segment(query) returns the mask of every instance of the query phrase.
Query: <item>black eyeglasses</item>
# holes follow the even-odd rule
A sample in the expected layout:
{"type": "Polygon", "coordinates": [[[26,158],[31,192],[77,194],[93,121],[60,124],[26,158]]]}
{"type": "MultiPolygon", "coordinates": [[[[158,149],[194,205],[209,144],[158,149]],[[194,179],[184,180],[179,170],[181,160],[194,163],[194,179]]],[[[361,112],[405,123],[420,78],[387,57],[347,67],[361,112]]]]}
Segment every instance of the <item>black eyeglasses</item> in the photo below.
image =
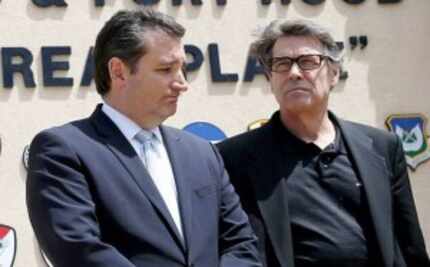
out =
{"type": "Polygon", "coordinates": [[[327,59],[332,60],[329,56],[317,54],[302,55],[295,58],[287,57],[288,56],[270,58],[268,61],[268,68],[273,72],[289,72],[295,62],[302,71],[314,70],[319,68],[324,60],[327,59]]]}

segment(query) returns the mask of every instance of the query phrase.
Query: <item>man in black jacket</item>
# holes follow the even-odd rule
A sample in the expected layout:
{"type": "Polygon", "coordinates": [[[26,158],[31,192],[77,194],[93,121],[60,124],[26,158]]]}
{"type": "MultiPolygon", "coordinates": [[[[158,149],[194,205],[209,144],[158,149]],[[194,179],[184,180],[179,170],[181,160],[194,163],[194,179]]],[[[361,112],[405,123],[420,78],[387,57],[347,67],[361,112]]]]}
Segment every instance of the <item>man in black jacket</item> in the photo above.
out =
{"type": "Polygon", "coordinates": [[[252,51],[266,68],[272,91],[279,105],[279,110],[275,112],[269,122],[260,128],[224,141],[218,145],[233,183],[240,196],[243,205],[259,238],[259,250],[267,267],[394,267],[424,267],[430,265],[418,219],[412,194],[401,142],[391,133],[340,119],[328,110],[328,102],[331,89],[338,83],[340,68],[340,50],[330,34],[320,26],[307,21],[274,21],[264,31],[258,40],[253,43],[252,51]]]}

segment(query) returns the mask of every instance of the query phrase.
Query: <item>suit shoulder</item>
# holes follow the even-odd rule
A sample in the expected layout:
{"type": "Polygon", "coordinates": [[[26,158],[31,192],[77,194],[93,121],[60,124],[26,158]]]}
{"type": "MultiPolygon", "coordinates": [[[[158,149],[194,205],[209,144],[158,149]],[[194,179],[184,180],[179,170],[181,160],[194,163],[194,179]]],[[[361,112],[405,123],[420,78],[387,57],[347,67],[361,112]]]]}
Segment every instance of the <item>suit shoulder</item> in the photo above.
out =
{"type": "Polygon", "coordinates": [[[223,141],[217,144],[217,147],[220,151],[222,155],[236,152],[237,153],[241,153],[246,150],[251,146],[259,143],[262,136],[265,136],[265,132],[266,130],[264,126],[259,128],[246,132],[238,134],[223,141]]]}
{"type": "Polygon", "coordinates": [[[386,146],[390,147],[398,143],[398,137],[393,133],[387,130],[378,128],[360,123],[343,120],[343,123],[349,127],[354,131],[361,132],[363,133],[373,140],[377,146],[386,146]]]}
{"type": "Polygon", "coordinates": [[[89,123],[88,119],[82,119],[74,121],[61,125],[48,128],[43,130],[36,134],[32,141],[32,145],[35,144],[47,142],[62,142],[67,143],[68,140],[72,141],[75,138],[71,138],[74,136],[76,137],[79,133],[78,129],[82,129],[83,127],[87,127],[88,122],[89,123]]]}
{"type": "Polygon", "coordinates": [[[162,130],[166,132],[169,132],[170,136],[173,136],[182,139],[186,142],[190,144],[195,144],[201,146],[210,146],[210,142],[207,140],[194,134],[190,133],[186,131],[169,126],[162,125],[162,130]]]}
{"type": "Polygon", "coordinates": [[[84,126],[84,125],[88,125],[90,122],[88,118],[83,119],[75,120],[63,124],[61,125],[55,126],[48,128],[45,129],[38,133],[43,133],[60,134],[69,133],[67,132],[73,131],[74,128],[80,128],[84,126]]]}

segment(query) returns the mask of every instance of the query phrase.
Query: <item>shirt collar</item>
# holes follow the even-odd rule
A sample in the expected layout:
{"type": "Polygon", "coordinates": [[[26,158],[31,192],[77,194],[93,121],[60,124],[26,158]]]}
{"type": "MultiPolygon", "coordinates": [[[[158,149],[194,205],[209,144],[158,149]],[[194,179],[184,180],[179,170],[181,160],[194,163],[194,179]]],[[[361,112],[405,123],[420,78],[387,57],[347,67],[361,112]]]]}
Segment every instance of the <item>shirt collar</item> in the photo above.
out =
{"type": "MultiPolygon", "coordinates": [[[[278,109],[272,116],[270,120],[274,124],[275,134],[281,143],[288,149],[296,150],[297,149],[303,149],[306,147],[316,147],[315,143],[307,143],[302,140],[290,132],[286,126],[282,122],[280,116],[280,112],[278,109]]],[[[342,141],[342,134],[339,126],[336,119],[333,114],[329,111],[329,118],[332,122],[335,128],[336,133],[335,135],[335,139],[331,145],[330,150],[344,152],[342,141]]]]}
{"type": "Polygon", "coordinates": [[[104,102],[102,106],[102,111],[110,118],[119,129],[126,138],[127,140],[132,141],[137,133],[143,130],[148,132],[152,132],[157,138],[162,143],[162,136],[159,127],[147,130],[148,129],[143,129],[133,121],[129,118],[108,104],[104,102]]]}

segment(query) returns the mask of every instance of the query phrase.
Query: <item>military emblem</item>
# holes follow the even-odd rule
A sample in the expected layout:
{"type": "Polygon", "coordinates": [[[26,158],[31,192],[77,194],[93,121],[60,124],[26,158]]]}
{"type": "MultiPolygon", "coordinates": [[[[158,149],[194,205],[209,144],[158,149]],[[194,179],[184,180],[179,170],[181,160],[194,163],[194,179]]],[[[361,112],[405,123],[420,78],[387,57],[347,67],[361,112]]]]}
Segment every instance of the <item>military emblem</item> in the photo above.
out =
{"type": "Polygon", "coordinates": [[[215,125],[207,122],[195,122],[187,125],[182,129],[186,131],[192,133],[213,143],[216,143],[221,141],[226,138],[226,136],[224,132],[219,128],[215,125]]]}
{"type": "Polygon", "coordinates": [[[11,267],[13,266],[16,254],[16,234],[15,230],[11,227],[6,225],[1,225],[0,223],[0,267],[11,267]]]}
{"type": "Polygon", "coordinates": [[[248,123],[247,130],[248,131],[252,131],[250,130],[256,129],[262,126],[269,121],[267,120],[269,119],[260,119],[255,121],[254,121],[249,124],[248,123]]]}
{"type": "Polygon", "coordinates": [[[426,118],[422,115],[418,114],[406,114],[404,115],[392,115],[387,118],[386,123],[389,129],[397,135],[401,139],[405,153],[406,160],[408,165],[412,170],[416,169],[418,165],[430,159],[430,151],[428,143],[428,137],[426,134],[426,126],[427,122],[426,118]]]}

